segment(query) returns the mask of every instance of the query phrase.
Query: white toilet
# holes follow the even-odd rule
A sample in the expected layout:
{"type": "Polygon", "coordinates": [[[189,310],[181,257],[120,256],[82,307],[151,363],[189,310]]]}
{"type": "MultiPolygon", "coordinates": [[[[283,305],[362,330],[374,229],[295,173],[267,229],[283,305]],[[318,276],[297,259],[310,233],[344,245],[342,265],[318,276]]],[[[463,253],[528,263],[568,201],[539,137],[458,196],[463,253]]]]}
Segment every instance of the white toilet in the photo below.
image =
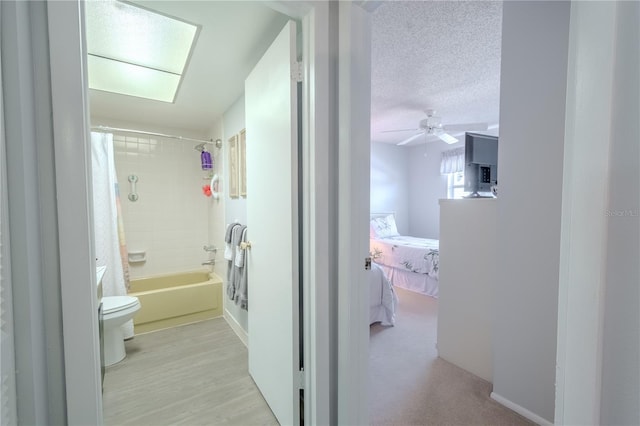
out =
{"type": "Polygon", "coordinates": [[[114,364],[125,358],[126,354],[124,344],[124,335],[121,327],[124,323],[133,318],[141,306],[137,297],[127,296],[111,296],[102,298],[103,325],[104,339],[104,365],[109,366],[114,364]]]}

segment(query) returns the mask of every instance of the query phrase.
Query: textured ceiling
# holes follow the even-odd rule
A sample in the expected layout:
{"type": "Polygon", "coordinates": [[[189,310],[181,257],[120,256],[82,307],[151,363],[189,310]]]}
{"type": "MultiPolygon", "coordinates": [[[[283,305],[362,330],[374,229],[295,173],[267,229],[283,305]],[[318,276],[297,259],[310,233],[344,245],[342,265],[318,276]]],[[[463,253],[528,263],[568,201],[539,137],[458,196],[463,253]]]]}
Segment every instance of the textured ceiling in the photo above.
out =
{"type": "MultiPolygon", "coordinates": [[[[432,1],[369,1],[365,4],[372,12],[372,78],[371,135],[374,142],[398,143],[415,132],[380,133],[381,130],[416,128],[426,109],[436,109],[444,124],[484,122],[497,127],[499,106],[499,86],[502,2],[477,1],[466,2],[432,1]]],[[[192,130],[204,134],[211,127],[213,118],[220,116],[243,92],[245,78],[287,20],[285,16],[274,11],[259,1],[134,1],[141,6],[203,26],[174,105],[167,103],[90,90],[91,114],[96,117],[192,130]]]]}
{"type": "MultiPolygon", "coordinates": [[[[435,109],[443,124],[486,122],[492,127],[497,127],[499,115],[499,89],[502,15],[502,3],[481,1],[462,2],[452,1],[389,1],[381,4],[372,14],[372,77],[371,136],[373,142],[397,143],[418,132],[380,133],[385,130],[417,128],[420,120],[426,117],[424,110],[435,109]]],[[[424,142],[424,138],[419,138],[413,144],[424,142]]],[[[438,139],[430,135],[428,140],[438,139]]]]}
{"type": "Polygon", "coordinates": [[[200,133],[204,136],[213,124],[213,119],[222,115],[244,91],[244,80],[288,19],[260,2],[240,1],[134,1],[145,8],[203,26],[201,31],[174,104],[90,90],[90,107],[92,117],[120,120],[150,125],[187,129],[200,133]]]}

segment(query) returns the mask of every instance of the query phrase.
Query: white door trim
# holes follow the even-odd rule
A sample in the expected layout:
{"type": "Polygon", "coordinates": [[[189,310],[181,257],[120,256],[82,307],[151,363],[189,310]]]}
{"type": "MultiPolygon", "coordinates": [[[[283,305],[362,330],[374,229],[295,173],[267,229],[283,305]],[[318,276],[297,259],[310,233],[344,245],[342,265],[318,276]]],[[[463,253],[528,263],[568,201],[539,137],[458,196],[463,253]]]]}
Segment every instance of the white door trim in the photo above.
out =
{"type": "Polygon", "coordinates": [[[56,170],[56,193],[58,204],[58,233],[60,252],[60,263],[67,406],[68,424],[102,424],[102,398],[101,389],[96,284],[91,193],[91,166],[89,144],[88,91],[84,37],[84,5],[78,1],[48,2],[48,22],[53,112],[53,129],[56,170]]]}
{"type": "Polygon", "coordinates": [[[338,267],[339,278],[338,299],[338,425],[368,425],[368,366],[369,352],[368,313],[369,289],[366,283],[364,261],[368,254],[368,227],[370,187],[370,130],[371,34],[369,13],[350,2],[339,2],[339,119],[339,196],[338,267]]]}
{"type": "Polygon", "coordinates": [[[604,214],[608,207],[609,176],[610,172],[609,157],[612,141],[612,119],[615,106],[613,88],[615,71],[616,15],[618,6],[616,2],[574,2],[571,6],[563,177],[558,314],[557,356],[555,410],[555,424],[600,424],[602,372],[602,350],[607,252],[608,217],[604,214]]]}
{"type": "Polygon", "coordinates": [[[332,75],[332,60],[331,27],[331,3],[323,1],[297,2],[285,1],[266,1],[270,8],[302,21],[302,56],[304,67],[302,87],[302,215],[303,294],[304,366],[305,395],[304,416],[305,422],[315,425],[335,424],[335,410],[330,409],[336,401],[331,394],[335,373],[332,369],[332,356],[337,349],[332,340],[332,326],[335,316],[332,298],[334,282],[332,273],[335,269],[335,243],[330,232],[337,226],[333,212],[336,207],[333,198],[334,168],[333,155],[334,135],[337,130],[335,120],[335,104],[337,100],[332,94],[338,91],[332,75]]]}
{"type": "Polygon", "coordinates": [[[312,425],[333,424],[331,413],[331,382],[330,375],[332,345],[330,344],[332,309],[330,297],[331,275],[328,271],[334,270],[328,230],[333,228],[331,213],[332,205],[329,179],[331,167],[329,150],[332,131],[330,87],[329,34],[329,3],[320,1],[302,19],[302,52],[304,68],[302,87],[302,202],[302,220],[303,290],[303,336],[305,375],[305,394],[304,419],[312,425]]]}

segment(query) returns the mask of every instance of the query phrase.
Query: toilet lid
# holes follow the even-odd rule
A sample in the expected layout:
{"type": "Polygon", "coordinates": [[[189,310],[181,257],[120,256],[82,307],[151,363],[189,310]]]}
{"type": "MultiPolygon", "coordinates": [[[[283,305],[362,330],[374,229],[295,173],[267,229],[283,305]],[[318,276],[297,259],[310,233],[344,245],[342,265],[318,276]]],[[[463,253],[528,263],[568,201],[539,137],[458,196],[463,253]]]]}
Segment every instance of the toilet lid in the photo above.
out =
{"type": "Polygon", "coordinates": [[[130,296],[112,296],[108,297],[102,297],[103,311],[104,314],[116,312],[122,310],[127,309],[139,303],[138,298],[130,296]]]}

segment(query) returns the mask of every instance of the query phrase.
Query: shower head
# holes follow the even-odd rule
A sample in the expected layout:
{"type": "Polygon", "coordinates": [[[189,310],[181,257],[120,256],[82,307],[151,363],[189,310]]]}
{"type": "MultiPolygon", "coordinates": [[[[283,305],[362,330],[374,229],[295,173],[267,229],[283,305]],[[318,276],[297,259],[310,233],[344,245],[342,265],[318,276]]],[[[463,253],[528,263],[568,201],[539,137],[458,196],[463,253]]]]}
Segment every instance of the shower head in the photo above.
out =
{"type": "Polygon", "coordinates": [[[213,140],[209,142],[203,143],[197,144],[199,145],[194,146],[194,149],[200,152],[202,152],[206,150],[206,144],[212,144],[218,149],[222,148],[222,140],[220,139],[216,139],[215,142],[213,140]]]}

